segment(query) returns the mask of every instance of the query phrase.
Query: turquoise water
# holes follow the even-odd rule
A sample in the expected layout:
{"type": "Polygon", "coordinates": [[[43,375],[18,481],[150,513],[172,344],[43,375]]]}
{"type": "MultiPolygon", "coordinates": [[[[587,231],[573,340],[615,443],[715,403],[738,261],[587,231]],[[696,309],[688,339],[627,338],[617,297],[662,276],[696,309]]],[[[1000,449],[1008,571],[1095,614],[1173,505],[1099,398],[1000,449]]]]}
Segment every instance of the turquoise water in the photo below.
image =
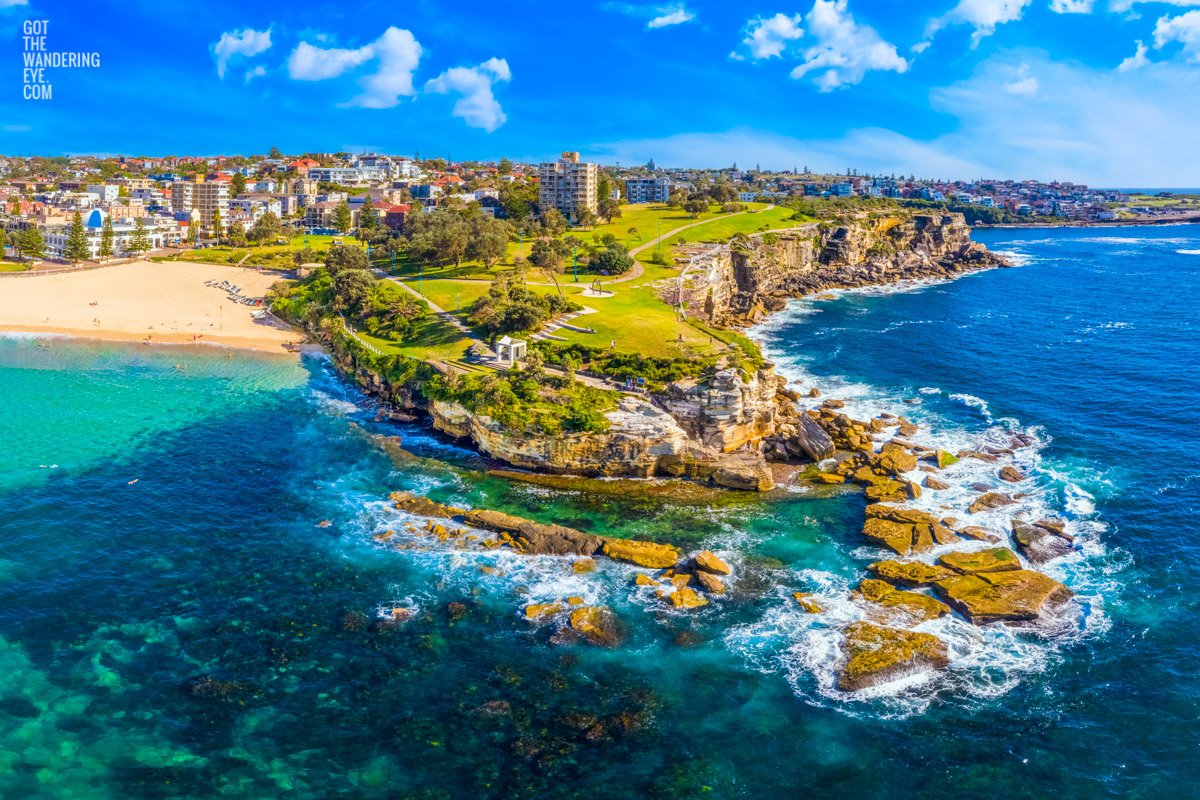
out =
{"type": "MultiPolygon", "coordinates": [[[[483,461],[415,426],[375,422],[375,409],[314,356],[298,362],[205,348],[120,346],[66,340],[0,339],[0,394],[9,399],[0,437],[0,797],[718,797],[985,794],[1002,797],[1191,796],[1200,730],[1194,522],[1198,338],[1189,300],[1200,281],[1200,234],[1190,227],[1115,231],[987,231],[978,237],[1022,264],[945,283],[798,302],[757,331],[781,372],[847,401],[851,413],[900,412],[923,426],[915,440],[958,448],[1001,442],[1010,430],[1031,434],[1036,445],[1017,454],[1034,508],[1065,515],[1081,547],[1046,570],[1075,589],[1078,601],[1050,632],[978,629],[950,619],[927,624],[953,647],[948,671],[848,697],[831,689],[839,628],[862,613],[844,597],[878,553],[860,539],[863,499],[834,489],[712,509],[513,486],[485,476],[483,461]],[[690,615],[668,612],[629,585],[633,570],[613,563],[579,575],[566,560],[455,550],[407,533],[385,496],[398,488],[602,532],[713,548],[735,566],[729,595],[690,615]],[[627,629],[626,643],[616,650],[554,646],[551,626],[529,626],[519,609],[572,595],[612,605],[627,629]],[[830,611],[806,616],[789,598],[797,590],[815,591],[830,611]],[[412,456],[391,458],[370,437],[398,434],[412,456]],[[395,606],[414,610],[410,622],[390,626],[383,617],[395,606]]],[[[995,466],[961,465],[939,502],[956,509],[973,495],[966,484],[994,479],[995,466]]]]}

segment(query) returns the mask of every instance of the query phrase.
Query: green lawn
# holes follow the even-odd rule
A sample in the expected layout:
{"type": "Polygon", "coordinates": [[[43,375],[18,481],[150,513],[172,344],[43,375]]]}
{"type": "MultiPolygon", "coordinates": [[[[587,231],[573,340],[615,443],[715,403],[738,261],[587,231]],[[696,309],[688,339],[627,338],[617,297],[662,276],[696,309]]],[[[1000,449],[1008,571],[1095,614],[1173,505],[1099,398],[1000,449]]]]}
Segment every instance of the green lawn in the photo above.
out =
{"type": "Polygon", "coordinates": [[[424,360],[458,359],[465,355],[470,343],[460,330],[438,315],[430,313],[426,318],[417,323],[414,335],[401,344],[381,337],[373,336],[364,330],[356,331],[362,338],[387,354],[396,354],[424,360]]]}
{"type": "Polygon", "coordinates": [[[27,265],[23,263],[14,262],[4,260],[6,261],[0,261],[0,271],[15,272],[26,271],[27,265]]]}

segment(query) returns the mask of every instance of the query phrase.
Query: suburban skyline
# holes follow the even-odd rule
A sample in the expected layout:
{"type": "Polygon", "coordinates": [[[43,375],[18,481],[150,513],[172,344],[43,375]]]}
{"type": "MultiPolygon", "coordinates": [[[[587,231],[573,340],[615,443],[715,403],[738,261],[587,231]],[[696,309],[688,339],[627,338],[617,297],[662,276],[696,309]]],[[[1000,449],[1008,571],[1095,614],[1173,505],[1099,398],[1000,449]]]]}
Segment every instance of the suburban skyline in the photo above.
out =
{"type": "Polygon", "coordinates": [[[37,1],[0,0],[0,38],[12,52],[12,88],[0,96],[0,151],[9,154],[202,154],[366,150],[458,158],[544,160],[570,148],[602,163],[751,167],[915,174],[927,177],[1067,180],[1101,186],[1200,186],[1200,171],[1186,150],[1200,119],[1193,103],[1200,60],[1200,0],[948,0],[907,5],[902,15],[883,0],[835,0],[730,8],[707,2],[644,4],[603,2],[567,9],[522,2],[502,8],[472,2],[445,8],[421,1],[400,10],[368,1],[351,14],[334,4],[301,2],[283,11],[216,1],[185,13],[141,0],[119,7],[91,2],[83,15],[37,1]],[[99,52],[99,68],[48,69],[55,93],[50,100],[22,100],[19,66],[25,20],[47,20],[47,51],[99,52]]]}

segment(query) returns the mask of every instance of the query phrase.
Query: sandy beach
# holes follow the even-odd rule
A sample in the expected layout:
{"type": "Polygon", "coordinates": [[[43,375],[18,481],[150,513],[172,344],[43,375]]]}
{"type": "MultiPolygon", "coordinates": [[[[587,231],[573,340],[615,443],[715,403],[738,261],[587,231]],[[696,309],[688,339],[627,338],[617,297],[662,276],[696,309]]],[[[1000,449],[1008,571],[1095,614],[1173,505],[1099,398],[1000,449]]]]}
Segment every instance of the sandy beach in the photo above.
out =
{"type": "Polygon", "coordinates": [[[260,321],[252,316],[253,308],[233,302],[224,290],[204,285],[206,280],[226,280],[241,288],[243,297],[261,298],[279,275],[234,267],[186,262],[155,263],[146,261],[74,273],[36,277],[0,278],[0,331],[54,333],[114,341],[144,341],[148,338],[155,343],[209,343],[273,353],[286,353],[285,343],[303,341],[303,335],[267,314],[260,321]]]}

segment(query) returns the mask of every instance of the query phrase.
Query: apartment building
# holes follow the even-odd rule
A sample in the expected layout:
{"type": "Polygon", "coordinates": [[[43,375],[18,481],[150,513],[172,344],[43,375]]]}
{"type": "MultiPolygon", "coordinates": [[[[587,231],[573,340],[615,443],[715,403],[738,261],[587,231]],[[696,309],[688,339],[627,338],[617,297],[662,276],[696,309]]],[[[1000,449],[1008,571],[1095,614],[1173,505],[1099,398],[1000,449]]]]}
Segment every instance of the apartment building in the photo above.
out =
{"type": "Polygon", "coordinates": [[[202,229],[212,232],[214,223],[214,215],[219,212],[223,228],[229,217],[229,204],[230,184],[228,180],[196,180],[176,181],[172,186],[172,211],[176,213],[186,213],[193,212],[202,229]]]}
{"type": "Polygon", "coordinates": [[[582,204],[594,213],[598,210],[597,183],[598,165],[579,161],[579,152],[563,152],[559,161],[542,163],[539,168],[539,206],[543,212],[554,207],[570,220],[574,222],[577,208],[582,204]]]}
{"type": "Polygon", "coordinates": [[[625,182],[627,202],[631,204],[640,203],[667,203],[672,186],[670,179],[663,177],[654,178],[638,177],[636,178],[627,178],[625,182]]]}
{"type": "MultiPolygon", "coordinates": [[[[96,209],[82,216],[91,259],[99,258],[104,221],[111,218],[114,236],[113,247],[115,257],[125,257],[131,253],[127,248],[136,230],[136,220],[129,217],[111,216],[102,210],[96,209]]],[[[143,218],[143,226],[153,250],[180,244],[185,233],[174,220],[166,217],[143,218]]],[[[70,223],[46,226],[42,230],[48,254],[59,257],[65,252],[70,223]]]]}
{"type": "Polygon", "coordinates": [[[100,202],[109,202],[117,200],[119,196],[120,186],[109,184],[89,184],[86,188],[88,193],[98,195],[100,202]]]}

